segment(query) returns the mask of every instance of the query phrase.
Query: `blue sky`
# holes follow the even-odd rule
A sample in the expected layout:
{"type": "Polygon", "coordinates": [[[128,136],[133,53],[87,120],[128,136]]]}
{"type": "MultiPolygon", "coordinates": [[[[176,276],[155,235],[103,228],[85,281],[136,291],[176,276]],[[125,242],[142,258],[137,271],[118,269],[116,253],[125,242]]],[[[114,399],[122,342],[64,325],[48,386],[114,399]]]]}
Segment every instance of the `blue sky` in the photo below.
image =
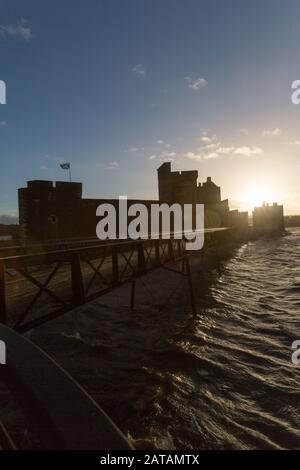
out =
{"type": "Polygon", "coordinates": [[[222,196],[231,200],[231,207],[249,208],[261,198],[284,202],[287,212],[300,212],[299,172],[300,168],[300,107],[291,104],[291,82],[300,78],[300,2],[296,0],[225,1],[213,0],[54,0],[50,2],[35,0],[0,0],[0,79],[6,82],[7,90],[6,105],[0,105],[0,221],[15,217],[17,210],[17,189],[31,179],[67,179],[67,173],[59,169],[59,162],[71,161],[74,180],[83,181],[85,197],[113,197],[123,193],[131,197],[157,197],[156,169],[163,161],[170,160],[175,169],[198,169],[200,182],[210,175],[222,188],[222,196]]]}

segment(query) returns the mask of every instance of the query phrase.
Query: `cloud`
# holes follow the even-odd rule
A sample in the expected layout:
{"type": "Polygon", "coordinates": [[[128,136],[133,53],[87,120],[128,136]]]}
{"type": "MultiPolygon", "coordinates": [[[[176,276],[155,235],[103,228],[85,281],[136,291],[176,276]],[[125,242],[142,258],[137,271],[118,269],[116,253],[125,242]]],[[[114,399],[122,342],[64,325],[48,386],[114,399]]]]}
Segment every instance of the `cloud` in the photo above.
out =
{"type": "Polygon", "coordinates": [[[176,156],[176,152],[171,152],[163,154],[168,157],[175,157],[176,156]]]}
{"type": "Polygon", "coordinates": [[[164,140],[160,139],[156,141],[156,144],[162,146],[164,146],[166,148],[170,148],[171,146],[170,144],[165,142],[164,140]]]}
{"type": "Polygon", "coordinates": [[[202,146],[201,149],[203,151],[211,151],[217,149],[219,146],[220,148],[221,143],[219,142],[214,142],[216,143],[212,143],[202,146]]]}
{"type": "Polygon", "coordinates": [[[9,225],[10,224],[17,224],[18,222],[18,218],[17,214],[13,213],[9,214],[4,214],[0,215],[0,223],[3,224],[9,225]]]}
{"type": "Polygon", "coordinates": [[[278,137],[282,133],[281,129],[277,128],[273,129],[267,130],[265,130],[261,132],[262,137],[278,137]]]}
{"type": "Polygon", "coordinates": [[[192,160],[196,160],[197,161],[202,160],[203,156],[199,153],[194,152],[190,151],[186,152],[183,156],[188,159],[192,160]]]}
{"type": "Polygon", "coordinates": [[[206,144],[207,148],[208,146],[209,145],[213,145],[219,142],[217,136],[208,129],[202,129],[201,132],[201,141],[206,144]]]}
{"type": "Polygon", "coordinates": [[[235,150],[236,149],[232,146],[224,147],[221,146],[217,148],[216,152],[220,155],[225,155],[232,154],[235,150]]]}
{"type": "Polygon", "coordinates": [[[0,126],[3,127],[7,125],[6,121],[0,121],[0,126]]]}
{"type": "Polygon", "coordinates": [[[263,155],[263,151],[260,147],[254,146],[242,146],[238,147],[233,145],[223,145],[216,135],[211,133],[210,131],[203,129],[202,134],[201,141],[205,144],[196,150],[192,150],[182,153],[181,156],[188,159],[197,161],[204,160],[210,160],[229,155],[234,155],[247,156],[249,157],[257,155],[263,155]]]}
{"type": "Polygon", "coordinates": [[[174,161],[175,158],[177,154],[175,154],[177,153],[173,151],[171,152],[162,152],[158,155],[153,154],[148,157],[149,160],[158,160],[161,162],[170,161],[174,161]]]}
{"type": "Polygon", "coordinates": [[[290,141],[289,145],[300,146],[300,141],[299,140],[296,140],[291,142],[290,141]]]}
{"type": "Polygon", "coordinates": [[[190,151],[184,154],[184,157],[189,159],[197,161],[204,160],[214,159],[219,157],[219,155],[217,152],[203,153],[198,153],[190,151]]]}
{"type": "Polygon", "coordinates": [[[0,25],[0,35],[4,38],[16,38],[21,39],[27,42],[31,41],[32,35],[32,31],[27,21],[28,20],[26,20],[22,18],[18,24],[14,25],[10,24],[6,25],[0,25]]]}
{"type": "Polygon", "coordinates": [[[43,165],[39,168],[44,171],[48,171],[48,167],[44,165],[43,165]]]}
{"type": "Polygon", "coordinates": [[[134,66],[131,71],[137,78],[145,78],[146,76],[146,71],[143,65],[142,64],[138,64],[134,66]]]}
{"type": "Polygon", "coordinates": [[[207,160],[214,159],[218,158],[222,156],[231,155],[249,156],[263,155],[263,150],[258,147],[249,147],[245,146],[236,148],[231,146],[229,147],[223,147],[219,144],[214,151],[209,151],[205,148],[200,148],[198,152],[189,151],[183,154],[183,157],[188,159],[200,161],[201,160],[207,160]]]}
{"type": "Polygon", "coordinates": [[[233,152],[233,154],[243,156],[252,156],[263,155],[264,152],[263,151],[260,147],[252,146],[253,147],[245,146],[244,146],[236,148],[233,152]]]}
{"type": "Polygon", "coordinates": [[[111,162],[110,162],[108,166],[105,168],[108,170],[115,170],[119,167],[119,163],[115,161],[111,162]]]}
{"type": "Polygon", "coordinates": [[[190,77],[185,77],[186,82],[187,80],[188,86],[188,87],[194,91],[198,91],[202,88],[206,86],[208,83],[206,79],[202,78],[193,79],[190,77]]]}
{"type": "Polygon", "coordinates": [[[217,152],[213,152],[206,154],[202,157],[207,160],[212,159],[218,158],[221,155],[217,152]]]}
{"type": "Polygon", "coordinates": [[[145,150],[145,148],[143,147],[137,147],[133,146],[133,147],[128,148],[130,149],[125,150],[125,152],[134,153],[141,152],[145,150]]]}
{"type": "Polygon", "coordinates": [[[214,140],[213,139],[205,135],[201,137],[202,142],[206,143],[210,143],[214,140]]]}

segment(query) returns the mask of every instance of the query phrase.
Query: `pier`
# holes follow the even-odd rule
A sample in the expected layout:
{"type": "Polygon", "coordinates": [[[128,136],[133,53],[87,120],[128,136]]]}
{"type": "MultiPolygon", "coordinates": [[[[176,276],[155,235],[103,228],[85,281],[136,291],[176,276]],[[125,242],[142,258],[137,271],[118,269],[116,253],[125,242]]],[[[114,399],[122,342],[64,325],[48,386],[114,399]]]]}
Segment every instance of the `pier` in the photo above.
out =
{"type": "Polygon", "coordinates": [[[12,256],[1,256],[0,261],[0,315],[1,323],[8,325],[22,333],[71,310],[76,307],[105,294],[128,282],[132,285],[129,303],[134,309],[135,291],[135,281],[138,277],[145,276],[149,271],[159,267],[173,271],[186,278],[190,294],[192,312],[196,313],[196,306],[194,301],[192,281],[189,264],[189,257],[212,252],[218,257],[222,248],[234,242],[234,230],[229,228],[219,228],[217,229],[205,229],[205,239],[204,248],[200,251],[185,251],[185,241],[172,238],[168,240],[160,239],[154,240],[118,241],[94,244],[87,241],[81,241],[79,246],[67,248],[67,240],[64,249],[53,250],[48,245],[45,250],[35,253],[19,254],[12,256]]]}

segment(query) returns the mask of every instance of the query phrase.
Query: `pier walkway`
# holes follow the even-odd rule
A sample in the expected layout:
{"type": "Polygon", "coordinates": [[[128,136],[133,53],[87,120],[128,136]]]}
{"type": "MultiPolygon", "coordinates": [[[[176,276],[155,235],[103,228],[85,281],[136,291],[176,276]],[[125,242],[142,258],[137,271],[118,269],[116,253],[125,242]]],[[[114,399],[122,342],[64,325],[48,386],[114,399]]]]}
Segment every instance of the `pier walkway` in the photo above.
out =
{"type": "MultiPolygon", "coordinates": [[[[74,308],[113,290],[126,282],[132,282],[130,305],[134,307],[135,289],[135,279],[158,267],[172,270],[186,276],[190,291],[192,308],[195,311],[195,304],[189,266],[189,257],[199,255],[199,251],[185,251],[185,241],[173,238],[169,239],[150,239],[133,241],[131,240],[96,243],[91,243],[91,240],[81,240],[75,247],[71,241],[59,242],[60,248],[64,242],[64,249],[52,249],[58,247],[52,244],[38,250],[27,247],[22,248],[26,253],[7,256],[0,252],[0,322],[10,326],[20,332],[25,332],[74,308]],[[180,271],[176,268],[181,260],[180,271]]],[[[217,250],[232,242],[232,228],[217,228],[205,230],[204,236],[205,240],[204,247],[200,253],[209,250],[217,250]]]]}

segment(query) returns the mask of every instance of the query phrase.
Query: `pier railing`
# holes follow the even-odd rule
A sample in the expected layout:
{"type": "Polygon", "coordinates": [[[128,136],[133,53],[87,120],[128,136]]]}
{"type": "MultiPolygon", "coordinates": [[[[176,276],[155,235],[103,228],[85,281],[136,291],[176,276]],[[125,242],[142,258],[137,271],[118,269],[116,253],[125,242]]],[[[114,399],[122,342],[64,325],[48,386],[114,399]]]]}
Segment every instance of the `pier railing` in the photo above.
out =
{"type": "MultiPolygon", "coordinates": [[[[18,404],[19,416],[19,441],[24,441],[24,427],[27,435],[38,437],[39,445],[48,449],[72,450],[133,450],[132,446],[116,425],[103,410],[77,382],[49,356],[25,337],[0,324],[0,336],[7,346],[9,353],[9,361],[0,371],[0,382],[10,400],[18,404]]],[[[13,434],[9,432],[10,422],[6,423],[0,420],[0,450],[14,450],[18,448],[18,444],[15,440],[16,430],[13,434]]],[[[0,418],[4,418],[5,412],[0,418]]]]}
{"type": "MultiPolygon", "coordinates": [[[[184,240],[172,239],[154,239],[106,242],[101,244],[51,251],[44,251],[39,253],[0,257],[0,322],[9,325],[21,333],[37,326],[110,291],[127,282],[132,282],[130,306],[134,307],[135,279],[158,267],[165,267],[179,273],[187,276],[191,297],[192,308],[195,314],[195,307],[189,263],[189,257],[200,253],[195,251],[186,252],[184,240]],[[179,271],[173,268],[170,264],[182,261],[179,271]]],[[[230,229],[205,229],[205,250],[222,243],[228,236],[230,229]]]]}
{"type": "Polygon", "coordinates": [[[23,244],[18,244],[15,242],[10,241],[10,243],[4,242],[0,243],[0,258],[4,257],[29,254],[41,252],[45,252],[63,250],[74,248],[86,248],[90,246],[100,245],[104,242],[100,240],[95,236],[95,237],[80,238],[76,237],[65,239],[49,240],[45,240],[42,242],[31,242],[23,244]]]}

